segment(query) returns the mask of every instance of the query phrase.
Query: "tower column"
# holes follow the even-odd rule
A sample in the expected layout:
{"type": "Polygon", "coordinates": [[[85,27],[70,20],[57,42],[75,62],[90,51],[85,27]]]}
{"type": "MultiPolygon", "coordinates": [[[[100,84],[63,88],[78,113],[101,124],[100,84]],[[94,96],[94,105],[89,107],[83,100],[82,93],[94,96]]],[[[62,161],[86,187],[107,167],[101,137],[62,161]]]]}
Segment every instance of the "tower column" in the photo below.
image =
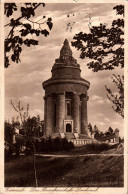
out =
{"type": "Polygon", "coordinates": [[[81,111],[81,133],[87,135],[88,135],[88,131],[87,124],[88,126],[87,115],[87,99],[88,101],[87,96],[83,95],[82,96],[81,111]]]}
{"type": "Polygon", "coordinates": [[[74,94],[73,99],[73,112],[74,126],[74,132],[80,133],[79,120],[79,108],[80,98],[78,94],[74,94]]]}
{"type": "Polygon", "coordinates": [[[45,117],[46,121],[46,136],[48,137],[52,135],[53,125],[53,120],[54,122],[53,118],[54,120],[53,116],[54,118],[53,111],[53,103],[52,96],[47,96],[46,112],[46,119],[45,117]]]}
{"type": "Polygon", "coordinates": [[[63,92],[57,94],[56,110],[56,132],[57,132],[60,133],[58,132],[63,133],[64,131],[64,125],[65,111],[65,93],[63,92]]]}

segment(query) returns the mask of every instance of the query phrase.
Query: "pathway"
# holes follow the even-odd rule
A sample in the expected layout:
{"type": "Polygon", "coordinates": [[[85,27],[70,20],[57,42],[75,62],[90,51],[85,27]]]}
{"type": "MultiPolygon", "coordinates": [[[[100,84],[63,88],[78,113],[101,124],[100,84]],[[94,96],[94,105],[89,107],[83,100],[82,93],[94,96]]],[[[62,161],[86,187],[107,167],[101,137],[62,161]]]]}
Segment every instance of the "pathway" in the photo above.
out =
{"type": "Polygon", "coordinates": [[[53,154],[35,154],[36,156],[43,157],[51,157],[58,158],[63,157],[61,158],[72,157],[79,157],[92,156],[121,156],[124,154],[87,154],[73,155],[63,155],[57,154],[59,155],[53,154]]]}

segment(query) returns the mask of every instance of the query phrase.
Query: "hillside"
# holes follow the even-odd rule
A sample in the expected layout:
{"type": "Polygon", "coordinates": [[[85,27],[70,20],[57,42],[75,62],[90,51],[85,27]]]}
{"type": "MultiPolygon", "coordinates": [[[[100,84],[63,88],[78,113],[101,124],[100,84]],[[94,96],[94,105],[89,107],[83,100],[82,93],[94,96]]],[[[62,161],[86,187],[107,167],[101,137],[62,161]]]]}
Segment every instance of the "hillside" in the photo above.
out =
{"type": "MultiPolygon", "coordinates": [[[[109,187],[118,187],[123,186],[124,169],[123,164],[124,166],[124,159],[123,155],[117,155],[113,156],[105,155],[98,155],[85,156],[78,156],[74,155],[69,157],[63,157],[65,158],[59,157],[58,158],[52,157],[36,157],[36,165],[38,182],[38,186],[42,187],[46,186],[50,187],[55,186],[71,186],[75,187],[79,186],[80,187],[93,186],[100,187],[104,186],[109,187]]],[[[5,186],[7,187],[16,186],[20,186],[24,187],[28,186],[30,187],[34,186],[33,160],[32,156],[22,156],[12,159],[5,163],[5,186]]]]}

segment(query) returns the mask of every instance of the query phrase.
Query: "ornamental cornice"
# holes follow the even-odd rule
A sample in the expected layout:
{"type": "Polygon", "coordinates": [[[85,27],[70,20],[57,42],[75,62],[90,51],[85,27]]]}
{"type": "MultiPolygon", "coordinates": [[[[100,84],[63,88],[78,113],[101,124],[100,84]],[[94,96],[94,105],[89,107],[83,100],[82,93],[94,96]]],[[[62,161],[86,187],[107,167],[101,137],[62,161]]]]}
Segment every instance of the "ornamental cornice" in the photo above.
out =
{"type": "Polygon", "coordinates": [[[68,83],[74,84],[78,84],[83,85],[87,87],[89,90],[90,82],[89,81],[82,79],[84,80],[79,79],[81,80],[69,79],[53,79],[55,80],[50,79],[48,80],[42,83],[44,84],[42,84],[44,89],[46,86],[57,84],[66,83],[70,84],[68,83]]]}

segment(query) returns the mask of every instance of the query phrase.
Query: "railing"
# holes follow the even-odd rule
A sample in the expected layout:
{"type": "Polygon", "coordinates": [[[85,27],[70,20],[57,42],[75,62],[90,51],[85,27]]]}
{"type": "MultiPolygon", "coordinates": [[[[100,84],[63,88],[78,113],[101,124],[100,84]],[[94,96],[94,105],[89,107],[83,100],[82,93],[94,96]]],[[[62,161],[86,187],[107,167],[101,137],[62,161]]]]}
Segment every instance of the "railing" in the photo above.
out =
{"type": "Polygon", "coordinates": [[[69,139],[68,142],[71,142],[75,145],[84,145],[89,144],[95,141],[96,142],[95,140],[87,139],[88,140],[82,139],[69,139]]]}

